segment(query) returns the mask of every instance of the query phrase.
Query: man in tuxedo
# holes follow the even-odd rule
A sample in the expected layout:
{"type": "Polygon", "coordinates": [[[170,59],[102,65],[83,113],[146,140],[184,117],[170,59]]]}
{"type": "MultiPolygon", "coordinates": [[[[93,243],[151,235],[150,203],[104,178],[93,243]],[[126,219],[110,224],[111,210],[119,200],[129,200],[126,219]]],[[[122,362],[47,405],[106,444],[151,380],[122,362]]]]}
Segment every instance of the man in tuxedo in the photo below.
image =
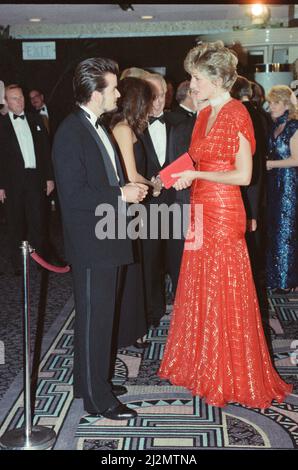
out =
{"type": "Polygon", "coordinates": [[[34,89],[29,92],[29,97],[32,107],[34,111],[40,114],[44,122],[44,124],[47,130],[49,135],[51,135],[52,134],[50,124],[50,119],[48,106],[46,105],[44,97],[44,94],[40,91],[36,89],[34,89]]]}
{"type": "Polygon", "coordinates": [[[0,117],[0,197],[2,201],[6,196],[7,204],[7,215],[12,264],[16,275],[21,275],[21,266],[20,243],[26,238],[39,254],[43,255],[45,247],[44,214],[44,193],[48,196],[54,190],[53,173],[51,162],[50,147],[46,130],[40,117],[29,113],[24,113],[24,97],[22,89],[17,85],[6,86],[6,97],[8,112],[5,116],[0,117]]]}
{"type": "Polygon", "coordinates": [[[194,119],[196,116],[196,108],[191,95],[190,85],[190,81],[186,80],[181,83],[180,84],[177,89],[175,98],[178,104],[174,109],[166,114],[167,119],[171,124],[175,126],[179,124],[185,120],[194,119]]]}
{"type": "MultiPolygon", "coordinates": [[[[168,139],[171,126],[167,121],[164,111],[167,86],[163,77],[158,74],[153,74],[144,77],[152,86],[154,93],[154,98],[148,127],[140,137],[145,150],[146,160],[146,164],[145,177],[150,180],[154,176],[158,175],[159,171],[163,168],[168,165],[169,161],[168,139]]],[[[153,238],[148,237],[142,241],[144,261],[144,273],[146,304],[148,315],[148,322],[154,326],[158,325],[161,318],[165,313],[166,308],[165,299],[165,275],[167,271],[167,260],[168,256],[167,252],[168,240],[162,238],[161,234],[162,230],[162,224],[167,223],[160,215],[157,237],[153,238]]],[[[170,198],[169,194],[171,190],[162,190],[158,197],[154,197],[150,194],[144,203],[147,209],[147,213],[150,214],[150,206],[154,205],[158,209],[162,204],[169,205],[170,198]]],[[[150,221],[148,216],[148,224],[147,229],[149,235],[150,232],[150,221]]]]}
{"type": "Polygon", "coordinates": [[[109,419],[122,420],[133,418],[138,414],[120,402],[116,396],[127,392],[125,387],[113,385],[111,379],[114,360],[115,345],[117,338],[113,338],[113,332],[117,329],[115,313],[119,304],[120,283],[122,267],[133,262],[132,244],[128,237],[114,236],[101,237],[96,230],[98,219],[97,214],[105,212],[109,207],[116,216],[115,225],[126,209],[126,202],[139,203],[147,195],[147,186],[131,183],[125,184],[123,173],[117,153],[106,131],[100,124],[100,115],[115,110],[117,99],[120,95],[117,89],[118,65],[110,59],[92,58],[79,63],[75,71],[73,82],[75,98],[78,105],[77,109],[62,122],[54,138],[53,157],[58,193],[61,207],[66,255],[72,266],[75,304],[74,359],[74,397],[83,398],[85,410],[90,414],[99,414],[109,419]]]}
{"type": "MultiPolygon", "coordinates": [[[[192,108],[196,111],[188,116],[185,114],[183,119],[175,126],[172,127],[169,136],[169,160],[171,164],[174,161],[184,153],[188,151],[190,144],[193,130],[196,120],[198,114],[202,109],[208,105],[209,101],[199,101],[197,98],[197,93],[193,90],[189,90],[188,93],[191,98],[192,108]]],[[[184,246],[184,238],[181,226],[181,238],[175,238],[171,237],[169,241],[169,250],[170,254],[168,263],[169,263],[172,280],[172,288],[173,294],[175,294],[179,276],[181,262],[184,246]]],[[[183,205],[190,205],[190,189],[187,188],[180,191],[175,191],[171,192],[171,204],[178,204],[183,211],[183,205]]]]}
{"type": "Polygon", "coordinates": [[[231,96],[241,101],[246,108],[252,120],[256,142],[256,149],[253,158],[253,168],[251,181],[249,185],[241,187],[242,198],[244,203],[247,219],[247,227],[246,238],[256,286],[259,291],[259,277],[261,252],[260,247],[260,231],[259,226],[262,221],[262,217],[260,217],[262,200],[264,194],[265,156],[267,152],[267,139],[266,128],[262,119],[260,112],[256,109],[251,101],[252,93],[252,86],[249,80],[239,75],[231,90],[231,96]]]}

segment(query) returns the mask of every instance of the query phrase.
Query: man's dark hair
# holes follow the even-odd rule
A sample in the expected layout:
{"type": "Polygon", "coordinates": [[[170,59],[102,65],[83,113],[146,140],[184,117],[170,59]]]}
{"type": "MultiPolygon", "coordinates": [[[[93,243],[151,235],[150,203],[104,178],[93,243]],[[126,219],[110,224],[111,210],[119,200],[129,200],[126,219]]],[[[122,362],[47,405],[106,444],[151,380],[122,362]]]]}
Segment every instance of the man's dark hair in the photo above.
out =
{"type": "Polygon", "coordinates": [[[105,76],[108,72],[117,75],[119,72],[118,64],[113,60],[105,58],[89,58],[79,63],[76,68],[73,80],[73,88],[76,102],[80,104],[84,104],[90,101],[92,93],[96,90],[100,92],[107,86],[105,76]]]}
{"type": "Polygon", "coordinates": [[[232,97],[239,100],[246,96],[250,99],[252,96],[252,89],[251,82],[246,78],[242,76],[238,75],[237,79],[236,79],[230,92],[232,97]]]}

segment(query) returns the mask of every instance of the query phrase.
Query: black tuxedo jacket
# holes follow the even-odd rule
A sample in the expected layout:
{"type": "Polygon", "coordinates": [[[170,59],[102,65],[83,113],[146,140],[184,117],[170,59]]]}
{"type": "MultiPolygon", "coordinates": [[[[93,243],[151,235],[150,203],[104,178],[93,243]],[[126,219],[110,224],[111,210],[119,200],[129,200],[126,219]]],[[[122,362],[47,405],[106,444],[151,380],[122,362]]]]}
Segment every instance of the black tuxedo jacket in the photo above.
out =
{"type": "MultiPolygon", "coordinates": [[[[166,137],[167,140],[166,145],[166,158],[164,163],[161,167],[148,129],[148,127],[140,137],[141,142],[142,141],[145,154],[145,173],[143,176],[149,180],[151,180],[152,176],[157,176],[161,169],[165,167],[169,164],[169,136],[172,126],[167,120],[167,115],[165,112],[166,137]]],[[[169,196],[168,190],[162,190],[160,196],[157,197],[147,196],[145,203],[162,203],[167,201],[169,196]]]]}
{"type": "MultiPolygon", "coordinates": [[[[5,189],[8,194],[14,191],[15,185],[20,185],[25,174],[24,169],[24,162],[16,134],[8,114],[0,117],[0,189],[5,189]]],[[[29,113],[25,113],[30,128],[33,140],[35,152],[37,173],[39,176],[41,186],[45,187],[47,180],[53,180],[53,171],[51,159],[50,145],[47,132],[40,116],[29,113]]]]}
{"type": "Polygon", "coordinates": [[[171,124],[175,126],[186,120],[193,119],[197,118],[196,117],[195,113],[190,112],[178,105],[178,106],[171,111],[165,113],[167,121],[171,124]]]}
{"type": "Polygon", "coordinates": [[[250,115],[253,124],[256,143],[256,150],[253,156],[253,167],[251,183],[247,186],[241,187],[242,196],[248,219],[258,219],[260,204],[264,182],[266,141],[266,129],[264,128],[262,119],[260,114],[250,102],[241,102],[246,108],[250,115]]]}
{"type": "MultiPolygon", "coordinates": [[[[57,106],[55,107],[51,106],[46,103],[47,111],[48,111],[48,115],[49,135],[51,143],[52,143],[55,134],[59,126],[62,121],[66,116],[69,113],[62,112],[57,106]]],[[[30,110],[33,114],[39,115],[43,119],[41,114],[35,109],[31,107],[30,110]]]]}
{"type": "MultiPolygon", "coordinates": [[[[170,163],[174,161],[184,153],[188,151],[190,144],[193,130],[196,120],[196,116],[192,116],[187,118],[182,121],[176,126],[172,126],[169,136],[169,161],[170,163]]],[[[188,188],[183,190],[172,192],[173,202],[180,202],[186,204],[190,203],[190,189],[188,188]]]]}
{"type": "MultiPolygon", "coordinates": [[[[53,160],[57,187],[61,208],[63,223],[66,257],[72,263],[78,263],[87,267],[103,265],[108,266],[119,266],[133,262],[132,245],[130,239],[111,238],[97,239],[95,232],[96,224],[101,220],[94,213],[99,204],[109,205],[106,210],[114,212],[116,216],[116,234],[118,219],[122,217],[126,206],[121,199],[120,185],[125,185],[123,173],[116,151],[115,155],[120,184],[116,176],[112,163],[106,150],[94,127],[86,118],[84,111],[79,108],[62,122],[55,136],[53,146],[53,160]],[[120,209],[118,213],[118,201],[120,209]]],[[[106,217],[106,211],[100,215],[106,217]]]]}

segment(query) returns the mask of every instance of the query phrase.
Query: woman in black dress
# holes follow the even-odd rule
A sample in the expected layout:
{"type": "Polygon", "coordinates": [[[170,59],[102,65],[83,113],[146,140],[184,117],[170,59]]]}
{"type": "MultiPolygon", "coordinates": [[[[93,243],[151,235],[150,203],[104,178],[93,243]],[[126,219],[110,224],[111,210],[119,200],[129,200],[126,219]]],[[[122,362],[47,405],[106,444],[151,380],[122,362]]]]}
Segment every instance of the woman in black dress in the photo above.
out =
{"type": "MultiPolygon", "coordinates": [[[[149,83],[142,79],[133,77],[128,77],[120,81],[118,87],[121,96],[117,103],[118,109],[111,119],[110,128],[115,141],[119,149],[122,158],[128,181],[135,183],[153,184],[144,178],[146,161],[142,143],[138,138],[147,126],[149,112],[151,108],[153,99],[153,92],[149,83]]],[[[147,330],[146,311],[144,293],[142,260],[141,251],[141,245],[137,239],[134,246],[136,263],[132,265],[128,265],[124,287],[119,329],[118,345],[122,346],[134,343],[135,347],[147,347],[148,343],[141,341],[147,330]]]]}

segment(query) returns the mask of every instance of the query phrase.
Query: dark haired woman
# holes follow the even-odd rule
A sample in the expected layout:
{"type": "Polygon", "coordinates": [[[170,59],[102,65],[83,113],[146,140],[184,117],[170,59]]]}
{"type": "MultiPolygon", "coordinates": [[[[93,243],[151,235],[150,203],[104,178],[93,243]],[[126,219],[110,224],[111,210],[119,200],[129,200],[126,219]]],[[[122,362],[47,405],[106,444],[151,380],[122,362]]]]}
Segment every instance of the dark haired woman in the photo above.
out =
{"type": "MultiPolygon", "coordinates": [[[[120,151],[122,157],[128,180],[133,183],[143,183],[148,184],[148,181],[141,175],[145,174],[145,155],[143,152],[142,142],[137,137],[143,132],[147,125],[149,111],[151,107],[153,98],[153,93],[150,85],[143,79],[132,77],[127,77],[120,81],[118,87],[121,96],[117,103],[118,111],[114,113],[111,119],[110,126],[114,138],[120,151]]],[[[141,337],[145,335],[147,329],[146,321],[142,267],[140,251],[141,251],[140,243],[135,243],[135,256],[137,261],[135,264],[127,266],[127,270],[121,312],[119,332],[119,346],[124,345],[132,344],[132,336],[134,336],[134,341],[138,338],[140,339],[134,344],[137,347],[144,347],[150,345],[140,340],[141,337]]]]}

